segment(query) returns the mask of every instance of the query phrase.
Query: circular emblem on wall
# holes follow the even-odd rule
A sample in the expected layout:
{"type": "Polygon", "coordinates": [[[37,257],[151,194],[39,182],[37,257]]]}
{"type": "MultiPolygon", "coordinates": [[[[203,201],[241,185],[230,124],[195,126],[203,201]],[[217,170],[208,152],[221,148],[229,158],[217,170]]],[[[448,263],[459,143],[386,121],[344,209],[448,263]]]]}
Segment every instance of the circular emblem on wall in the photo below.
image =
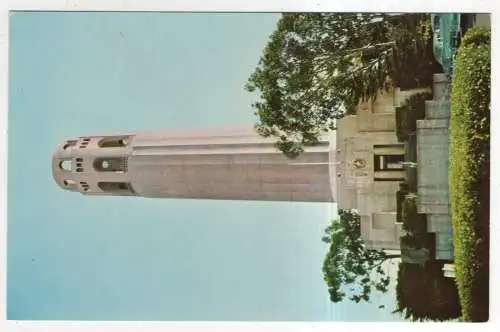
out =
{"type": "Polygon", "coordinates": [[[361,158],[358,158],[354,160],[352,164],[353,166],[353,168],[358,169],[364,168],[366,166],[366,162],[365,160],[361,158]]]}

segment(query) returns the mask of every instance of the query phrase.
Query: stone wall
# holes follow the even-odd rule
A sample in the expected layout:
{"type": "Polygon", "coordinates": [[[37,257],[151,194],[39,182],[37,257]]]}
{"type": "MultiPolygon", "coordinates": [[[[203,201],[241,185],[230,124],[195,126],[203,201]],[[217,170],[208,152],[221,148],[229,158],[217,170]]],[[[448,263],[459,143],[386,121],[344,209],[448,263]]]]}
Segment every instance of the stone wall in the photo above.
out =
{"type": "Polygon", "coordinates": [[[436,234],[436,259],[443,260],[453,260],[452,225],[450,210],[448,175],[449,146],[450,86],[444,74],[434,74],[433,100],[426,102],[426,120],[417,120],[417,155],[418,185],[418,200],[417,209],[418,213],[427,214],[427,231],[436,234]]]}
{"type": "Polygon", "coordinates": [[[361,104],[356,115],[348,116],[337,121],[336,144],[336,149],[333,160],[336,164],[335,174],[337,207],[341,209],[357,209],[362,219],[362,236],[368,246],[374,249],[399,249],[399,239],[402,233],[402,226],[397,223],[395,195],[399,188],[399,180],[381,181],[374,181],[375,175],[379,179],[405,179],[405,170],[395,171],[375,171],[374,154],[404,154],[404,144],[398,142],[395,132],[395,108],[411,95],[425,91],[430,89],[417,89],[405,91],[394,90],[380,94],[374,102],[368,102],[361,104]],[[360,169],[353,163],[357,160],[362,160],[366,163],[360,169]]]}

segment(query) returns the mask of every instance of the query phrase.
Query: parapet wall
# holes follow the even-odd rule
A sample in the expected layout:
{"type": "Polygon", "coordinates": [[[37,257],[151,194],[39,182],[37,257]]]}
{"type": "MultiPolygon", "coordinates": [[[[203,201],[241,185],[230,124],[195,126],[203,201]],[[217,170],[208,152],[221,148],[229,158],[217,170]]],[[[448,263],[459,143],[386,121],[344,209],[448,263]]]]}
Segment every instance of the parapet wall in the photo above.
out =
{"type": "Polygon", "coordinates": [[[426,102],[426,119],[417,121],[417,151],[418,189],[418,202],[417,209],[418,213],[427,214],[427,231],[436,234],[436,260],[453,260],[452,223],[451,219],[448,174],[449,150],[450,85],[444,74],[434,74],[433,99],[426,102]]]}

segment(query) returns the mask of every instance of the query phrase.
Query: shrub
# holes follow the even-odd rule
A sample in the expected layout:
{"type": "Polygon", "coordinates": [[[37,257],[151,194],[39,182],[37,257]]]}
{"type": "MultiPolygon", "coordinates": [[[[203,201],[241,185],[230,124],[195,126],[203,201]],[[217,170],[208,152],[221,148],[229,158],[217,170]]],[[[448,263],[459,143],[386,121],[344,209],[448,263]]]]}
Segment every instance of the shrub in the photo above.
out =
{"type": "Polygon", "coordinates": [[[409,184],[405,182],[401,182],[400,184],[399,182],[399,187],[402,192],[408,193],[409,191],[409,184]]]}
{"type": "Polygon", "coordinates": [[[401,106],[397,107],[395,111],[396,127],[396,134],[398,141],[403,142],[408,140],[408,135],[416,131],[416,119],[425,119],[425,101],[431,99],[432,99],[432,93],[428,92],[423,92],[410,96],[401,106]]]}
{"type": "Polygon", "coordinates": [[[452,83],[451,102],[449,175],[451,208],[453,225],[456,273],[456,278],[462,309],[462,319],[466,321],[488,321],[489,295],[489,221],[490,175],[489,167],[490,133],[490,75],[491,63],[490,32],[482,28],[472,28],[466,34],[458,51],[455,72],[452,83]]]}
{"type": "Polygon", "coordinates": [[[409,187],[408,184],[403,182],[404,183],[400,183],[400,188],[401,189],[396,192],[396,209],[397,213],[396,214],[396,218],[398,223],[402,223],[403,222],[402,213],[402,205],[405,198],[409,191],[409,187]]]}
{"type": "Polygon", "coordinates": [[[474,27],[467,31],[460,43],[461,48],[464,48],[472,46],[490,45],[491,41],[491,34],[489,29],[481,27],[474,27]]]}
{"type": "MultiPolygon", "coordinates": [[[[408,231],[414,233],[421,233],[422,229],[422,220],[421,216],[417,212],[417,196],[413,193],[408,193],[405,197],[402,203],[401,212],[401,216],[403,224],[403,228],[408,231]]],[[[426,227],[424,225],[424,233],[426,227]]]]}
{"type": "Polygon", "coordinates": [[[401,248],[410,248],[419,249],[421,248],[420,244],[416,241],[416,238],[411,234],[407,233],[400,237],[400,242],[401,248]]]}
{"type": "Polygon", "coordinates": [[[417,214],[416,196],[409,194],[408,193],[403,201],[402,208],[402,216],[403,222],[411,231],[411,224],[417,214]]]}
{"type": "Polygon", "coordinates": [[[403,315],[405,319],[416,321],[432,320],[437,321],[443,321],[458,318],[461,312],[456,285],[452,279],[444,277],[442,271],[442,264],[429,261],[423,267],[416,264],[399,263],[398,278],[396,290],[397,307],[395,311],[403,315]]]}

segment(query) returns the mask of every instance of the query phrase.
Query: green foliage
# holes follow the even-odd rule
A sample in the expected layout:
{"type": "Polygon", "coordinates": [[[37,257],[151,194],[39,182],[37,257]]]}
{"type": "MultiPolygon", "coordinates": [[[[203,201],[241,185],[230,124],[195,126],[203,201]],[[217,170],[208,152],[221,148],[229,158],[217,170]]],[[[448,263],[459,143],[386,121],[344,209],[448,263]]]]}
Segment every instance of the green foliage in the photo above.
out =
{"type": "Polygon", "coordinates": [[[407,233],[407,234],[404,235],[400,237],[400,244],[402,248],[411,248],[420,249],[420,247],[421,247],[419,243],[417,243],[415,236],[412,235],[407,233]]]}
{"type": "Polygon", "coordinates": [[[401,247],[410,247],[415,249],[426,248],[433,252],[432,243],[432,237],[427,232],[427,222],[425,214],[418,214],[417,207],[417,197],[415,193],[406,193],[400,204],[401,221],[403,224],[403,229],[408,233],[401,237],[401,247]]]}
{"type": "Polygon", "coordinates": [[[416,231],[419,226],[415,224],[417,222],[416,217],[417,217],[417,213],[416,196],[413,194],[407,194],[404,199],[402,203],[402,214],[403,228],[408,231],[416,231]]]}
{"type": "Polygon", "coordinates": [[[442,321],[459,318],[461,312],[457,289],[453,279],[444,277],[442,270],[442,265],[435,262],[429,262],[422,266],[415,264],[399,263],[398,278],[396,289],[397,308],[395,312],[400,313],[405,319],[413,321],[424,321],[429,320],[438,321],[442,321]]]}
{"type": "Polygon", "coordinates": [[[401,189],[396,193],[396,207],[397,205],[396,212],[396,219],[398,223],[402,223],[403,222],[402,213],[402,208],[403,202],[407,193],[409,192],[405,191],[407,190],[401,189]]]}
{"type": "Polygon", "coordinates": [[[489,29],[482,27],[474,27],[467,31],[460,43],[461,47],[464,48],[472,46],[490,45],[491,41],[491,33],[489,29]]]}
{"type": "Polygon", "coordinates": [[[396,108],[395,116],[396,120],[396,135],[399,142],[403,142],[408,141],[409,134],[416,132],[416,120],[425,118],[425,101],[431,99],[432,99],[432,93],[428,92],[420,93],[410,96],[404,103],[404,104],[396,108]]]}
{"type": "Polygon", "coordinates": [[[264,137],[276,137],[276,146],[291,158],[298,156],[305,146],[317,144],[322,132],[335,129],[335,119],[341,118],[346,114],[355,114],[360,101],[373,100],[380,91],[388,90],[394,85],[406,88],[429,86],[432,72],[439,68],[432,55],[432,35],[428,16],[424,14],[330,13],[284,13],[278,23],[277,29],[273,32],[256,69],[251,75],[246,86],[247,92],[259,92],[259,100],[253,104],[258,119],[255,130],[264,137]]]}
{"type": "Polygon", "coordinates": [[[403,224],[403,229],[404,229],[414,234],[421,234],[426,232],[426,222],[422,215],[419,215],[417,211],[417,207],[416,203],[417,197],[414,193],[411,193],[406,195],[402,203],[402,208],[401,216],[403,224]]]}
{"type": "Polygon", "coordinates": [[[404,201],[403,199],[402,210],[402,215],[403,223],[407,223],[407,226],[411,228],[411,219],[417,214],[416,197],[414,194],[406,194],[404,201]]]}
{"type": "Polygon", "coordinates": [[[384,251],[378,250],[371,250],[366,248],[361,238],[361,233],[360,216],[353,210],[339,210],[339,219],[334,221],[325,229],[325,233],[322,240],[330,246],[324,260],[323,267],[324,279],[328,287],[331,302],[341,302],[347,295],[344,291],[344,287],[349,287],[351,292],[350,300],[356,302],[364,301],[369,302],[372,289],[382,292],[386,292],[391,279],[382,268],[382,265],[386,260],[400,256],[387,255],[384,251]]]}
{"type": "Polygon", "coordinates": [[[490,105],[491,81],[490,77],[491,61],[490,31],[479,28],[472,28],[466,34],[457,54],[455,75],[452,82],[450,132],[450,158],[449,168],[450,194],[453,228],[453,237],[455,253],[456,277],[462,308],[462,318],[466,321],[488,321],[489,297],[489,229],[490,173],[490,105]]]}

